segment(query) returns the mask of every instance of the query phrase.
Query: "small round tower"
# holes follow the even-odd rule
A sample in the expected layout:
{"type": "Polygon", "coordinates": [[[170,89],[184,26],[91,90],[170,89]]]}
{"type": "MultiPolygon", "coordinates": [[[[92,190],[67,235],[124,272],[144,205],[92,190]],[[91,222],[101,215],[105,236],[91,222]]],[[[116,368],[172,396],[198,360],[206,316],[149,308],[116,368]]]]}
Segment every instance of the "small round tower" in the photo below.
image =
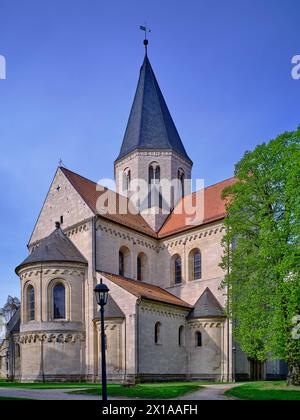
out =
{"type": "Polygon", "coordinates": [[[84,285],[88,264],[85,258],[60,228],[60,224],[56,222],[56,229],[34,249],[30,255],[15,269],[21,280],[21,313],[20,342],[22,366],[21,379],[24,382],[55,381],[77,381],[84,378],[84,345],[85,341],[84,316],[84,285]]]}

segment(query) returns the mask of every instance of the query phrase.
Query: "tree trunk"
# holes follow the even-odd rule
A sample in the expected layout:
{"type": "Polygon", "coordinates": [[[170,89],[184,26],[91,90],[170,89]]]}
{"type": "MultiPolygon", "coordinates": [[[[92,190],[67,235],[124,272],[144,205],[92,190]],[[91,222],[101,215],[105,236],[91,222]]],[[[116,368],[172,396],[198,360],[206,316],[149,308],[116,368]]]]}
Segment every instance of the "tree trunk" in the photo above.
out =
{"type": "Polygon", "coordinates": [[[287,381],[288,385],[299,386],[300,386],[300,362],[290,362],[288,368],[288,372],[287,381]]]}

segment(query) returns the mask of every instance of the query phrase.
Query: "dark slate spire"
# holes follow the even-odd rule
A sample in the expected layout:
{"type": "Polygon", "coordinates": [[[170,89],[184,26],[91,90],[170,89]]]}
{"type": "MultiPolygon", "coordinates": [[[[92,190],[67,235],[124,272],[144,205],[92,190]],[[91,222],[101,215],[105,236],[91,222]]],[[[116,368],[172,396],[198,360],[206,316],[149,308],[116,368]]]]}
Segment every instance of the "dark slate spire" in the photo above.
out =
{"type": "Polygon", "coordinates": [[[146,55],[141,70],[138,85],[130,115],[121,150],[118,160],[137,149],[153,149],[174,150],[186,159],[190,161],[178,133],[167,106],[155,76],[147,55],[146,55]]]}
{"type": "Polygon", "coordinates": [[[187,319],[202,318],[210,318],[225,317],[224,309],[222,307],[209,288],[206,289],[198,300],[194,306],[194,308],[189,315],[187,319]]]}
{"type": "Polygon", "coordinates": [[[85,258],[66,235],[63,232],[60,228],[58,223],[56,224],[56,228],[48,237],[41,241],[40,245],[36,249],[16,268],[16,272],[24,266],[35,263],[52,262],[74,262],[78,263],[87,264],[87,260],[85,258]]]}

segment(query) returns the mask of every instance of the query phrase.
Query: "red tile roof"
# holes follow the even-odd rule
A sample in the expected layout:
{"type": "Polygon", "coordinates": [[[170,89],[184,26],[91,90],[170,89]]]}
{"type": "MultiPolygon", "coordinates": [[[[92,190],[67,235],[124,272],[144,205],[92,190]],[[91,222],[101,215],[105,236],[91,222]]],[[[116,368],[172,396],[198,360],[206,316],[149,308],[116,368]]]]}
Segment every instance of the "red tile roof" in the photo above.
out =
{"type": "MultiPolygon", "coordinates": [[[[62,167],[62,171],[70,182],[86,203],[95,214],[100,214],[97,210],[97,202],[98,200],[104,192],[97,191],[97,184],[67,169],[62,167]]],[[[101,216],[109,220],[128,227],[157,238],[156,234],[146,222],[140,214],[134,215],[128,211],[127,214],[119,214],[118,211],[116,213],[103,215],[101,213],[101,216]]],[[[115,195],[117,206],[117,210],[124,203],[125,208],[128,208],[128,199],[112,191],[109,192],[115,195]]],[[[105,189],[106,193],[109,190],[105,189]]]]}
{"type": "Polygon", "coordinates": [[[130,293],[139,298],[155,301],[172,305],[178,306],[189,309],[194,308],[186,302],[176,297],[176,296],[157,286],[147,283],[125,278],[121,276],[103,272],[99,272],[100,275],[102,275],[130,293]]]}
{"type": "Polygon", "coordinates": [[[194,227],[223,219],[226,215],[226,201],[221,199],[221,195],[224,188],[234,184],[236,180],[234,177],[213,185],[204,189],[204,212],[202,220],[195,220],[196,224],[192,224],[190,221],[195,213],[190,215],[180,211],[175,211],[181,208],[184,203],[188,202],[189,199],[192,198],[192,205],[196,206],[196,201],[202,191],[195,192],[190,195],[185,197],[176,207],[167,219],[159,232],[159,237],[161,238],[190,229],[194,227]]]}
{"type": "MultiPolygon", "coordinates": [[[[121,214],[118,210],[122,204],[128,209],[128,199],[112,191],[109,192],[115,196],[117,205],[117,212],[113,212],[108,214],[101,214],[102,217],[111,221],[130,228],[157,239],[162,238],[205,224],[216,221],[221,220],[226,216],[225,201],[221,199],[221,194],[224,188],[235,183],[235,178],[231,178],[204,189],[204,216],[203,220],[198,220],[196,224],[189,223],[192,216],[182,212],[175,212],[182,204],[187,202],[190,197],[192,197],[192,204],[196,205],[196,200],[201,192],[196,192],[186,197],[178,204],[173,212],[169,216],[158,233],[154,232],[144,219],[140,214],[131,214],[128,210],[127,214],[121,214]]],[[[97,184],[67,169],[62,167],[61,170],[86,203],[95,214],[100,214],[97,210],[97,202],[103,193],[97,190],[97,184]]]]}

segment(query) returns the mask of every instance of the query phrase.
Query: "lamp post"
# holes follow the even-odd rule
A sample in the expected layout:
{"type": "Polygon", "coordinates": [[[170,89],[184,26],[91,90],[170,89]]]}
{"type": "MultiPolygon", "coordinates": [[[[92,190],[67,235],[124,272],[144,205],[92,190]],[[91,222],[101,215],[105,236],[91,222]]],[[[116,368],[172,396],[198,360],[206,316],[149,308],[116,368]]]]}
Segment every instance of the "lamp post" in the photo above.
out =
{"type": "Polygon", "coordinates": [[[107,388],[106,365],[106,352],[104,322],[104,306],[107,304],[109,288],[103,283],[101,278],[100,284],[95,287],[94,291],[96,298],[97,303],[100,307],[101,321],[101,342],[102,376],[102,400],[107,402],[107,388]]]}

